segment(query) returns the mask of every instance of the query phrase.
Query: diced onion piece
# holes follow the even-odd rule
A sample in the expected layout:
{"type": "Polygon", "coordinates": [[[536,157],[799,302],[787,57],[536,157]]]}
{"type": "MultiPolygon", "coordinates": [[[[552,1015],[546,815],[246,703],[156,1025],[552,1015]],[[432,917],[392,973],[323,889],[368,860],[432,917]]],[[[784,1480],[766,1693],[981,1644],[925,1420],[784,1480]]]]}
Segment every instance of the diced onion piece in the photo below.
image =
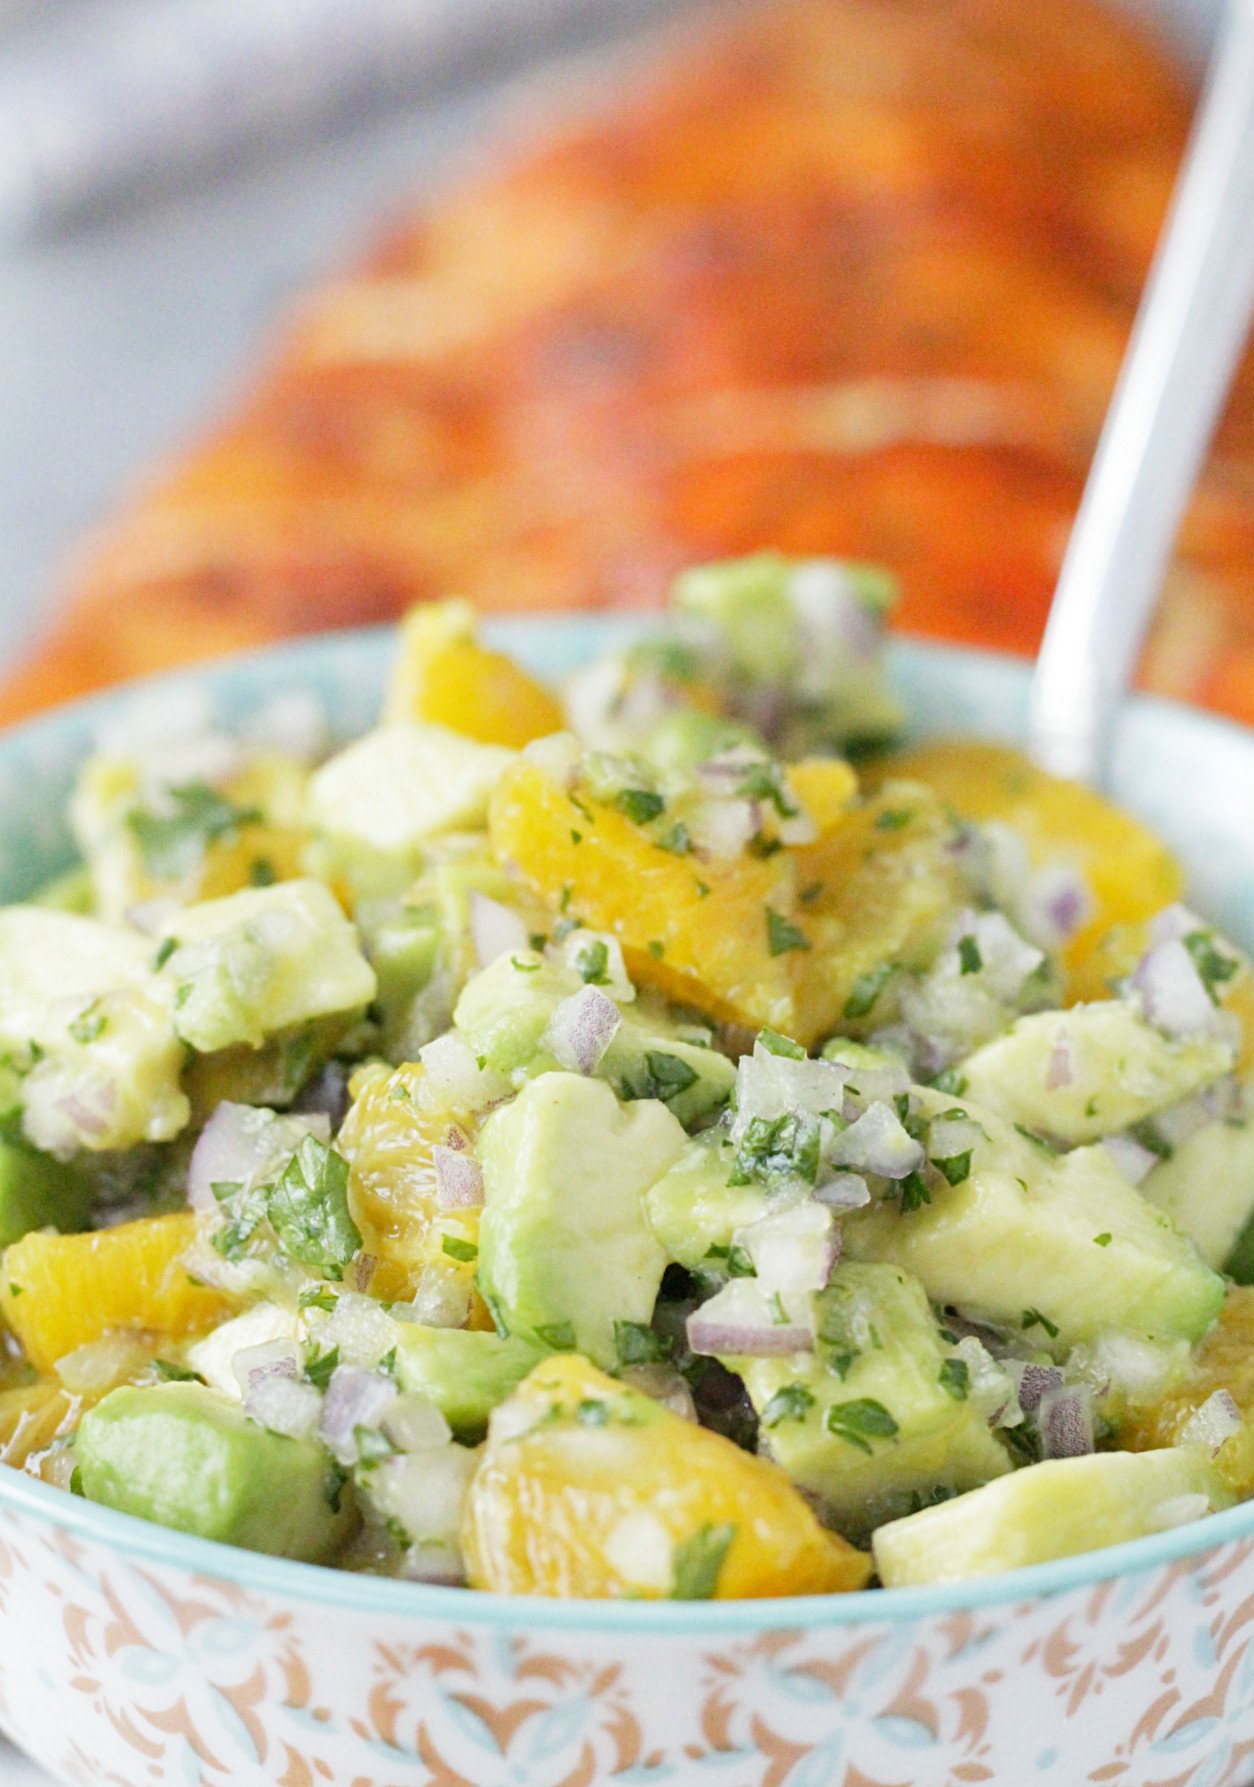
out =
{"type": "Polygon", "coordinates": [[[464,1274],[438,1264],[430,1264],[422,1268],[411,1303],[392,1305],[390,1313],[394,1319],[433,1327],[458,1328],[465,1326],[469,1315],[470,1301],[470,1286],[464,1274]]]}
{"type": "Polygon", "coordinates": [[[563,1068],[582,1074],[591,1074],[602,1059],[622,1021],[618,1005],[598,987],[588,984],[554,1008],[542,1041],[563,1068]]]}
{"type": "Polygon", "coordinates": [[[324,1320],[316,1321],[318,1312],[310,1311],[308,1316],[318,1346],[325,1351],[335,1346],[342,1363],[371,1370],[388,1354],[396,1343],[395,1324],[388,1310],[374,1298],[354,1291],[341,1290],[333,1309],[324,1320]]]}
{"type": "Polygon", "coordinates": [[[836,1164],[898,1180],[903,1179],[922,1164],[924,1153],[922,1146],[909,1135],[894,1111],[878,1100],[869,1106],[848,1128],[835,1138],[829,1153],[836,1164]]]}
{"type": "Polygon", "coordinates": [[[1151,949],[1140,959],[1131,977],[1131,985],[1139,995],[1146,1020],[1169,1036],[1182,1036],[1214,1030],[1217,1011],[1187,948],[1180,939],[1170,938],[1151,949]]]}
{"type": "Polygon", "coordinates": [[[454,1548],[460,1528],[465,1494],[477,1457],[472,1450],[451,1443],[439,1448],[407,1454],[383,1460],[370,1474],[368,1495],[378,1512],[401,1527],[413,1544],[436,1542],[454,1548]]]}
{"type": "Polygon", "coordinates": [[[1182,903],[1177,902],[1161,910],[1150,922],[1148,929],[1148,939],[1151,947],[1174,940],[1180,940],[1198,931],[1207,930],[1206,923],[1182,903]]]}
{"type": "Polygon", "coordinates": [[[1005,1366],[1008,1373],[1016,1380],[1019,1405],[1025,1415],[1035,1415],[1044,1396],[1061,1389],[1063,1385],[1063,1373],[1058,1367],[1008,1360],[1005,1366]]]}
{"type": "Polygon", "coordinates": [[[933,1161],[945,1161],[973,1152],[980,1142],[985,1139],[981,1126],[966,1115],[942,1115],[933,1119],[928,1128],[927,1154],[933,1161]]]}
{"type": "Polygon", "coordinates": [[[652,1398],[687,1420],[696,1421],[697,1417],[691,1390],[682,1375],[672,1367],[659,1362],[626,1367],[619,1374],[621,1381],[626,1385],[652,1398]]]}
{"type": "Polygon", "coordinates": [[[307,1134],[325,1142],[330,1140],[330,1122],[324,1113],[312,1113],[279,1117],[267,1109],[225,1101],[218,1105],[198,1139],[189,1162],[187,1188],[188,1201],[195,1209],[210,1210],[217,1208],[214,1184],[251,1185],[266,1177],[292,1153],[307,1134]]]}
{"type": "Polygon", "coordinates": [[[865,1207],[870,1201],[870,1191],[864,1179],[854,1173],[840,1172],[828,1179],[820,1181],[814,1192],[815,1200],[833,1210],[850,1210],[865,1207]]]}
{"type": "Polygon", "coordinates": [[[527,950],[529,941],[526,925],[517,912],[476,890],[471,890],[468,901],[469,927],[476,958],[480,967],[486,967],[502,955],[527,950]]]}
{"type": "Polygon", "coordinates": [[[1046,1391],[1041,1397],[1037,1410],[1037,1425],[1044,1457],[1050,1459],[1084,1456],[1095,1451],[1092,1400],[1092,1392],[1086,1387],[1065,1386],[1046,1391]]]}
{"type": "Polygon", "coordinates": [[[734,1242],[744,1248],[754,1265],[759,1286],[767,1292],[816,1292],[824,1288],[840,1255],[840,1234],[834,1225],[830,1209],[811,1199],[781,1211],[773,1212],[735,1231],[734,1242]]]}
{"type": "Polygon", "coordinates": [[[442,1209],[483,1207],[484,1199],[484,1177],[479,1163],[472,1155],[438,1143],[432,1150],[437,1206],[442,1209]]]}
{"type": "Polygon", "coordinates": [[[1176,1437],[1176,1444],[1198,1446],[1207,1450],[1213,1459],[1226,1442],[1240,1432],[1243,1424],[1241,1412],[1230,1392],[1222,1388],[1212,1393],[1199,1407],[1182,1427],[1176,1437]]]}
{"type": "Polygon", "coordinates": [[[988,1421],[1001,1428],[1012,1428],[1023,1423],[1024,1413],[1017,1395],[1013,1367],[994,1358],[976,1335],[965,1335],[954,1348],[953,1355],[967,1365],[969,1382],[968,1396],[971,1403],[988,1421]]]}
{"type": "Polygon", "coordinates": [[[741,855],[760,828],[761,818],[756,802],[741,798],[706,799],[694,807],[688,818],[687,827],[694,848],[703,854],[720,860],[731,860],[741,855]]]}
{"type": "Polygon", "coordinates": [[[399,1396],[386,1412],[382,1424],[385,1434],[402,1453],[416,1453],[447,1445],[452,1436],[449,1424],[441,1411],[430,1398],[419,1393],[410,1393],[399,1396]]]}
{"type": "Polygon", "coordinates": [[[1132,1185],[1138,1185],[1158,1163],[1159,1157],[1151,1150],[1145,1147],[1129,1135],[1119,1134],[1104,1138],[1102,1145],[1125,1177],[1132,1185]]]}
{"type": "Polygon", "coordinates": [[[706,1355],[758,1357],[813,1350],[815,1342],[814,1317],[808,1298],[769,1293],[752,1278],[735,1278],[687,1318],[687,1338],[691,1352],[706,1355]]]}
{"type": "Polygon", "coordinates": [[[396,1385],[379,1373],[350,1365],[339,1365],[332,1374],[323,1402],[319,1431],[324,1442],[341,1464],[350,1465],[356,1462],[358,1455],[356,1433],[359,1428],[374,1429],[381,1427],[384,1418],[398,1398],[396,1385]]]}
{"type": "Polygon", "coordinates": [[[974,935],[981,959],[981,973],[987,986],[998,998],[1010,1002],[1018,996],[1026,979],[1038,968],[1044,959],[1043,950],[1025,940],[1000,911],[990,911],[970,915],[960,921],[959,935],[974,935]]]}
{"type": "Polygon", "coordinates": [[[1047,1064],[1044,1083],[1047,1091],[1066,1089],[1072,1085],[1074,1080],[1074,1055],[1071,1037],[1065,1026],[1060,1025],[1054,1037],[1047,1064]]]}
{"type": "Polygon", "coordinates": [[[803,1113],[815,1116],[842,1108],[845,1082],[849,1079],[849,1069],[839,1064],[818,1060],[800,1060],[773,1054],[759,1042],[751,1055],[743,1056],[737,1069],[736,1112],[731,1131],[733,1141],[740,1142],[755,1119],[772,1122],[788,1113],[803,1113]]]}
{"type": "Polygon", "coordinates": [[[508,1093],[509,1087],[503,1077],[480,1068],[472,1051],[463,1038],[448,1031],[419,1050],[419,1059],[426,1071],[432,1092],[450,1107],[475,1110],[483,1109],[508,1093]]]}
{"type": "Polygon", "coordinates": [[[281,1372],[272,1372],[256,1377],[248,1389],[244,1401],[244,1410],[250,1418],[271,1431],[293,1438],[312,1438],[319,1430],[322,1412],[323,1398],[314,1386],[281,1372]]]}
{"type": "Polygon", "coordinates": [[[276,1339],[241,1348],[231,1358],[231,1370],[239,1387],[241,1396],[246,1398],[251,1388],[262,1379],[272,1376],[283,1376],[295,1381],[301,1376],[302,1352],[297,1342],[289,1339],[276,1339]]]}
{"type": "Polygon", "coordinates": [[[1055,862],[1044,866],[1030,877],[1026,895],[1021,904],[1020,916],[1030,940],[1047,949],[1056,949],[1066,943],[1093,915],[1095,908],[1092,892],[1086,879],[1074,866],[1064,862],[1055,862]]]}

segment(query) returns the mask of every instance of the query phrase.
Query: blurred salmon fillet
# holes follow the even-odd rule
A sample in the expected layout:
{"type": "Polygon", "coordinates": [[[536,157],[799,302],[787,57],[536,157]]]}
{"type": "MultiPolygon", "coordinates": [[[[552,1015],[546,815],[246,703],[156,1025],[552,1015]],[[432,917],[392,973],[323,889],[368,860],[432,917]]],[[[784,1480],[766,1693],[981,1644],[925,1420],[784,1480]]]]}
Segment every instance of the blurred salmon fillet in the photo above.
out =
{"type": "MultiPolygon", "coordinates": [[[[1191,95],[1162,50],[1119,15],[1087,0],[778,0],[719,9],[620,84],[603,112],[520,148],[399,230],[363,267],[316,293],[291,322],[270,371],[240,411],[89,544],[56,631],[0,694],[4,719],[115,679],[297,632],[389,619],[413,601],[456,591],[493,610],[650,605],[683,563],[764,546],[883,560],[902,573],[905,628],[1007,648],[1033,649],[1186,133],[1191,95]]],[[[1152,684],[1254,717],[1254,386],[1247,369],[1192,515],[1147,670],[1152,684]]]]}

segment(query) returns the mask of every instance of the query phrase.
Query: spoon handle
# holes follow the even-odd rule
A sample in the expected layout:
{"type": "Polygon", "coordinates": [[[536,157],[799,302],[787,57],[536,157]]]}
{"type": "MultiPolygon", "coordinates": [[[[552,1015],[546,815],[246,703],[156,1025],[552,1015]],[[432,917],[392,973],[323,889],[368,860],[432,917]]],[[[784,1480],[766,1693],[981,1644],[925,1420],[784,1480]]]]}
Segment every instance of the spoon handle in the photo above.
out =
{"type": "Polygon", "coordinates": [[[1100,782],[1106,770],[1115,716],[1149,624],[1182,516],[1224,402],[1246,337],[1254,298],[1254,0],[1230,0],[1189,145],[1062,566],[1034,676],[1030,725],[1031,751],[1038,763],[1059,774],[1100,782]]]}

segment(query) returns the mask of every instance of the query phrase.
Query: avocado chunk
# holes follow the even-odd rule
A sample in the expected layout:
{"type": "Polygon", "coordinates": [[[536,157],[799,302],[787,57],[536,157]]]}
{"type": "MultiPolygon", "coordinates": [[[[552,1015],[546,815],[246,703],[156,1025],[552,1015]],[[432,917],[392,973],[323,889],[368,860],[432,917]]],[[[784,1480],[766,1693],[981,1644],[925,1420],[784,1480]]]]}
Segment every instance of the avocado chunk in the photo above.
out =
{"type": "Polygon", "coordinates": [[[189,1120],[189,1104],[178,1083],[185,1055],[173,1028],[170,991],[151,970],[152,943],[130,929],[66,912],[21,905],[0,909],[0,1051],[21,1074],[22,1131],[27,1142],[64,1159],[80,1150],[105,1151],[172,1139],[189,1120]]]}
{"type": "Polygon", "coordinates": [[[458,1439],[475,1443],[484,1436],[491,1411],[507,1398],[545,1353],[520,1338],[482,1331],[431,1327],[405,1322],[396,1349],[395,1375],[402,1392],[424,1394],[439,1408],[458,1439]]]}
{"type": "Polygon", "coordinates": [[[356,933],[327,887],[313,879],[287,881],[271,887],[245,890],[184,908],[170,922],[163,935],[161,978],[172,987],[176,1029],[182,1040],[200,1052],[214,1052],[240,1043],[259,1047],[269,1035],[331,1014],[352,1011],[369,1003],[376,990],[375,974],[362,954],[356,933]]]}
{"type": "MultiPolygon", "coordinates": [[[[559,1066],[545,1039],[545,1031],[558,1006],[586,984],[578,972],[548,961],[531,950],[499,957],[467,983],[457,1003],[454,1023],[473,1053],[490,1070],[510,1076],[516,1085],[559,1066]]],[[[705,1043],[709,1033],[703,1026],[678,1022],[654,1001],[621,1003],[619,1026],[594,1071],[624,1098],[654,1097],[664,1102],[681,1123],[689,1126],[725,1104],[735,1084],[735,1065],[705,1043]]]]}
{"type": "Polygon", "coordinates": [[[912,1508],[918,1495],[973,1488],[1009,1471],[1011,1461],[969,1393],[966,1369],[945,1344],[920,1283],[893,1266],[844,1263],[817,1298],[818,1336],[814,1353],[722,1361],[743,1379],[759,1418],[765,1448],[800,1487],[818,1497],[829,1520],[846,1536],[860,1539],[879,1523],[912,1508]]]}
{"type": "Polygon", "coordinates": [[[645,1211],[651,1230],[672,1261],[689,1269],[725,1262],[735,1231],[766,1215],[770,1205],[767,1189],[759,1182],[731,1185],[732,1158],[717,1127],[694,1138],[645,1194],[645,1211]]]}
{"type": "Polygon", "coordinates": [[[1250,1283],[1254,1273],[1254,1123],[1248,1120],[1207,1123],[1175,1145],[1169,1157],[1153,1168],[1139,1186],[1144,1198],[1166,1213],[1192,1241],[1205,1261],[1217,1270],[1226,1271],[1240,1283],[1250,1283]]]}
{"type": "Polygon", "coordinates": [[[491,790],[516,753],[506,748],[480,743],[442,726],[404,722],[382,727],[361,737],[323,764],[310,779],[306,817],[317,838],[317,871],[331,879],[342,877],[361,895],[401,893],[420,868],[424,846],[439,834],[482,827],[491,790]]]}
{"type": "Polygon", "coordinates": [[[313,1562],[331,1558],[353,1524],[348,1499],[326,1451],[315,1441],[289,1438],[258,1426],[229,1398],[200,1384],[173,1382],[145,1388],[117,1388],[83,1418],[75,1445],[83,1493],[88,1499],[183,1532],[259,1552],[313,1562]]]}
{"type": "Polygon", "coordinates": [[[604,1367],[618,1363],[615,1328],[617,1322],[650,1323],[667,1258],[649,1229],[643,1209],[644,1193],[680,1153],[687,1138],[677,1119],[660,1103],[649,1099],[623,1105],[603,1081],[565,1073],[549,1073],[529,1082],[513,1102],[487,1118],[477,1145],[486,1190],[479,1240],[479,1284],[503,1331],[542,1348],[579,1351],[604,1367]]]}
{"type": "Polygon", "coordinates": [[[889,1588],[961,1581],[1067,1557],[1156,1533],[1176,1523],[1230,1506],[1233,1498],[1202,1450],[1175,1447],[1138,1453],[1113,1452],[1045,1462],[1025,1468],[956,1499],[882,1526],[874,1535],[873,1551],[880,1580],[889,1588]]]}
{"type": "Polygon", "coordinates": [[[1127,1001],[1113,1000],[1024,1016],[962,1063],[960,1070],[971,1098],[1004,1118],[1074,1147],[1124,1130],[1205,1087],[1232,1070],[1235,1050],[1228,1042],[1212,1037],[1170,1038],[1144,1021],[1127,1001]]]}
{"type": "MultiPolygon", "coordinates": [[[[1102,1145],[1056,1154],[965,1097],[961,1106],[985,1132],[972,1151],[968,1176],[957,1184],[931,1184],[930,1202],[905,1210],[897,1198],[853,1212],[843,1225],[846,1257],[896,1264],[918,1277],[932,1301],[998,1325],[1031,1330],[1032,1340],[1062,1358],[1073,1346],[1113,1327],[1153,1340],[1197,1339],[1212,1325],[1223,1303],[1224,1284],[1164,1213],[1139,1196],[1102,1145]]],[[[952,1098],[922,1088],[914,1094],[925,1119],[954,1109],[952,1098]]]]}
{"type": "Polygon", "coordinates": [[[75,1170],[19,1142],[0,1140],[0,1249],[8,1246],[30,1231],[51,1226],[63,1232],[78,1232],[87,1226],[91,1202],[91,1188],[86,1178],[75,1170]]]}

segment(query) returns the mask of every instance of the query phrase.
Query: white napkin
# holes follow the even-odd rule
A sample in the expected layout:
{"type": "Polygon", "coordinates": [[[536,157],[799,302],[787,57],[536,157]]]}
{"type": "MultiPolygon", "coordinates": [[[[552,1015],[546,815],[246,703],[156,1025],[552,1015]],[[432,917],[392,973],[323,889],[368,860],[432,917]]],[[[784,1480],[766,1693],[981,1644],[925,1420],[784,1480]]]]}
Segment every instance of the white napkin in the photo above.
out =
{"type": "Polygon", "coordinates": [[[365,113],[375,107],[430,93],[443,81],[473,72],[478,61],[553,41],[562,27],[602,12],[629,13],[639,0],[101,0],[51,7],[33,27],[30,7],[0,0],[0,30],[12,10],[19,20],[11,41],[0,50],[0,232],[52,222],[174,182],[365,113]]]}

